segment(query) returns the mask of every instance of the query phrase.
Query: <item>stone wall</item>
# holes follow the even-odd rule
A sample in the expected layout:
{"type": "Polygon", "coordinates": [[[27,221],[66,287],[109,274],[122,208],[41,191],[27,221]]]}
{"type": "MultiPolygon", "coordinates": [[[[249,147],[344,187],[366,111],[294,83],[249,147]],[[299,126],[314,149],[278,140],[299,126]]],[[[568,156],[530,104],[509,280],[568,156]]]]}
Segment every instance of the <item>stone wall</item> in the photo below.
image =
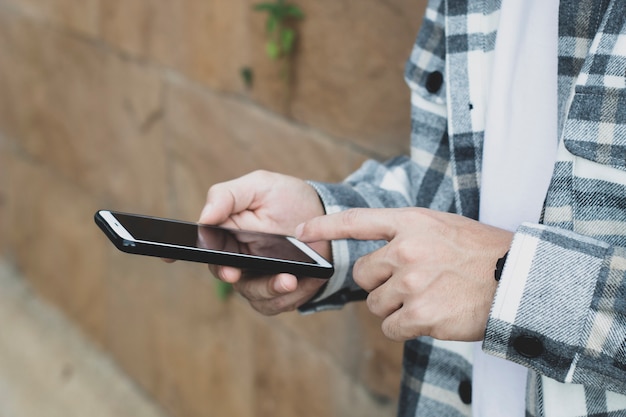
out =
{"type": "Polygon", "coordinates": [[[156,259],[125,255],[114,249],[93,223],[92,214],[101,207],[195,221],[211,184],[262,168],[323,181],[338,181],[368,158],[386,158],[408,150],[409,96],[402,79],[403,67],[422,17],[423,0],[298,0],[307,17],[296,25],[300,37],[292,64],[292,82],[288,86],[277,64],[265,56],[265,16],[252,10],[253,0],[0,0],[0,255],[13,263],[43,296],[57,304],[151,396],[173,416],[285,417],[386,416],[394,415],[402,346],[386,340],[362,302],[339,311],[307,316],[292,313],[270,318],[257,315],[237,295],[221,301],[206,266],[188,263],[165,264],[156,259]],[[245,83],[240,73],[248,67],[254,74],[252,86],[245,83]]]}

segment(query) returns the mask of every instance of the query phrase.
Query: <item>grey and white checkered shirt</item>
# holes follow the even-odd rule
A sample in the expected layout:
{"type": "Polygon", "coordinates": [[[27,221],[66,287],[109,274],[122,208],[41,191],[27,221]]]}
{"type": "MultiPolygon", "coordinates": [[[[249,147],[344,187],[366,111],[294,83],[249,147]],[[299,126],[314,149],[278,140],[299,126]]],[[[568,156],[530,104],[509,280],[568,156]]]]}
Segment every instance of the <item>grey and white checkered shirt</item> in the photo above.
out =
{"type": "MultiPolygon", "coordinates": [[[[545,203],[541,224],[523,224],[516,232],[492,308],[483,345],[485,352],[519,363],[530,369],[526,396],[528,416],[626,416],[626,0],[561,0],[559,15],[559,144],[558,159],[545,203]]],[[[406,68],[405,77],[412,93],[412,154],[382,163],[370,161],[339,185],[314,183],[329,213],[353,207],[388,207],[421,206],[477,218],[485,112],[484,91],[469,87],[479,84],[494,48],[500,0],[431,0],[406,68]]],[[[470,416],[472,352],[469,344],[421,338],[405,343],[399,416],[470,416]]],[[[320,296],[300,309],[305,312],[335,308],[364,295],[351,279],[350,269],[356,259],[380,246],[382,242],[342,241],[332,245],[338,272],[320,296]]]]}

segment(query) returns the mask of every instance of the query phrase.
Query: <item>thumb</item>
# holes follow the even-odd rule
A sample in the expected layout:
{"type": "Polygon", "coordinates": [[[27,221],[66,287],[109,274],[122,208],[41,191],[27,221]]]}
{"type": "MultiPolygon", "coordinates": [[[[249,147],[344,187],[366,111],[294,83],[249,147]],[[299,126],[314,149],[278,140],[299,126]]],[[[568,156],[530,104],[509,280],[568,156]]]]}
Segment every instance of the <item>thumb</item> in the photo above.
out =
{"type": "Polygon", "coordinates": [[[227,221],[230,215],[230,210],[224,207],[220,207],[219,205],[212,202],[207,202],[203,208],[201,214],[199,218],[198,223],[202,224],[213,225],[219,225],[227,221]]]}
{"type": "Polygon", "coordinates": [[[255,182],[253,177],[248,175],[237,179],[213,185],[208,191],[206,203],[200,215],[199,223],[210,224],[221,224],[225,222],[234,214],[248,210],[254,201],[258,186],[255,182]]]}
{"type": "Polygon", "coordinates": [[[207,193],[207,199],[204,207],[203,208],[198,222],[204,224],[209,224],[213,225],[225,223],[233,213],[235,206],[235,198],[233,192],[229,191],[227,183],[223,183],[212,186],[207,193]]]}

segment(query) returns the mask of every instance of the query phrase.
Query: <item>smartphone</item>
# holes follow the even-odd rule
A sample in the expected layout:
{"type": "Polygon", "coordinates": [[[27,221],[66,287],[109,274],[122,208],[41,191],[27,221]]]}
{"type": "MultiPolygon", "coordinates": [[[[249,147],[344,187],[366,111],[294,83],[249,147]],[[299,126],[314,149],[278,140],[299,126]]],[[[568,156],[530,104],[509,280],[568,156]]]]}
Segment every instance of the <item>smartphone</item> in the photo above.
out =
{"type": "Polygon", "coordinates": [[[299,276],[322,278],[329,278],[334,272],[333,266],[309,246],[293,237],[280,235],[240,230],[135,214],[104,210],[100,210],[95,213],[95,222],[117,248],[123,252],[165,258],[231,266],[261,273],[289,273],[299,276]]]}

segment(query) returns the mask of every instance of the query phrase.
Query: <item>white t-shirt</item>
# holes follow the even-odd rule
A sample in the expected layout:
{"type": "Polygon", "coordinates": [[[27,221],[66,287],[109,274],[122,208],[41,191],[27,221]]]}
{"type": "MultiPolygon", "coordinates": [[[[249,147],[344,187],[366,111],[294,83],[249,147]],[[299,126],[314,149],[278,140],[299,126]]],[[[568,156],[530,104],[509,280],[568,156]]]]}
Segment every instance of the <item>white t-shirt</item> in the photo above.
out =
{"type": "MultiPolygon", "coordinates": [[[[481,187],[480,221],[514,232],[521,222],[538,222],[556,158],[557,138],[557,118],[558,0],[503,0],[490,77],[491,81],[488,93],[481,187]]],[[[476,343],[474,359],[472,408],[474,417],[523,417],[525,413],[525,394],[527,369],[512,362],[487,355],[481,351],[481,343],[476,343]]]]}

